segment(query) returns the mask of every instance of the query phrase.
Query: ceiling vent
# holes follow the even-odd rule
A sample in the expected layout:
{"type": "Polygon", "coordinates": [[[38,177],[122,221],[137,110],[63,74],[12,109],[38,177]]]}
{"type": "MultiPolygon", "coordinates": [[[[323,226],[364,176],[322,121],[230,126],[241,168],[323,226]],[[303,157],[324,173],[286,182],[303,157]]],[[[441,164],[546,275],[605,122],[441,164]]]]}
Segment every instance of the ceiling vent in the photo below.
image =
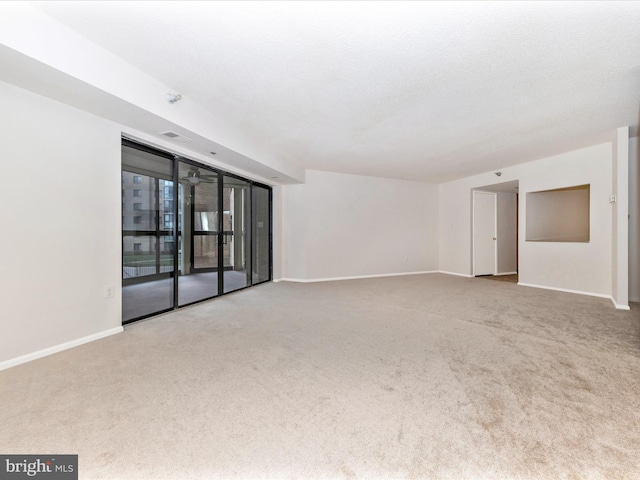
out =
{"type": "Polygon", "coordinates": [[[180,143],[189,143],[193,140],[189,138],[175,132],[171,131],[166,131],[164,132],[160,132],[159,135],[162,135],[180,143]]]}

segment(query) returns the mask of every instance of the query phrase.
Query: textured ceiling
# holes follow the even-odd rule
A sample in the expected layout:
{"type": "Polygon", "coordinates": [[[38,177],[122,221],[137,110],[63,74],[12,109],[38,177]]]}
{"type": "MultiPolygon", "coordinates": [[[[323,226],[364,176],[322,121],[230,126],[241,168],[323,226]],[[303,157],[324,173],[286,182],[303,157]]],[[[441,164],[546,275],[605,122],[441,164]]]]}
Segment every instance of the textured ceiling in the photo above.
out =
{"type": "Polygon", "coordinates": [[[438,182],[528,161],[609,140],[613,129],[629,124],[637,135],[640,100],[640,2],[237,2],[35,2],[36,7],[225,119],[231,125],[248,133],[261,148],[311,169],[438,182]]]}

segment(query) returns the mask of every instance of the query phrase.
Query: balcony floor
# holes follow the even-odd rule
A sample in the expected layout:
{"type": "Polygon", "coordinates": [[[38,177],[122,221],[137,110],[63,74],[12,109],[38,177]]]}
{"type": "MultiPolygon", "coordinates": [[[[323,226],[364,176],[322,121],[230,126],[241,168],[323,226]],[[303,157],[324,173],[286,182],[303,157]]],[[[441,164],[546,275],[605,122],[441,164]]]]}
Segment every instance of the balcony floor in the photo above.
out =
{"type": "MultiPolygon", "coordinates": [[[[173,279],[169,278],[132,285],[124,286],[122,290],[123,322],[171,308],[173,303],[173,279]]],[[[217,272],[209,272],[179,276],[179,305],[186,305],[216,295],[218,290],[218,283],[217,272]]],[[[225,293],[245,287],[247,284],[246,271],[224,271],[225,293]]]]}

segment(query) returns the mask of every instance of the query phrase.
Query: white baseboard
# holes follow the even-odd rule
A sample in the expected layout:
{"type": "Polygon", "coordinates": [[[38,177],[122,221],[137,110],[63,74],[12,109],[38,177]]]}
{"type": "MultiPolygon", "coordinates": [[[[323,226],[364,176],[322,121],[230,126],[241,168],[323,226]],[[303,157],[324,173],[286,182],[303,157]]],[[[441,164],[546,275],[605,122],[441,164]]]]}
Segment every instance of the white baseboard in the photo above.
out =
{"type": "Polygon", "coordinates": [[[519,272],[515,271],[513,272],[508,272],[496,273],[495,276],[515,275],[519,272]]]}
{"type": "MultiPolygon", "coordinates": [[[[568,293],[590,296],[609,299],[613,301],[611,295],[582,291],[560,288],[533,284],[518,282],[518,285],[523,286],[543,289],[563,292],[568,293]]],[[[613,302],[616,307],[622,309],[626,309],[629,307],[620,306],[613,302]]]]}
{"type": "Polygon", "coordinates": [[[524,283],[518,282],[518,285],[536,288],[558,291],[563,292],[583,295],[610,299],[614,305],[616,309],[623,310],[630,310],[630,307],[627,305],[617,304],[611,295],[601,294],[589,292],[567,289],[552,287],[524,283]]]}
{"type": "Polygon", "coordinates": [[[623,310],[630,310],[630,306],[628,305],[617,304],[613,298],[614,297],[610,297],[610,298],[616,309],[623,310]]]}
{"type": "Polygon", "coordinates": [[[389,277],[402,276],[415,275],[437,273],[437,271],[418,271],[414,272],[406,272],[386,274],[363,275],[361,276],[333,277],[313,279],[306,279],[284,278],[280,279],[280,281],[284,281],[302,283],[311,283],[331,281],[337,281],[348,280],[361,279],[374,278],[389,277]]]}
{"type": "Polygon", "coordinates": [[[448,275],[459,276],[467,278],[472,278],[473,276],[473,275],[458,273],[446,271],[439,270],[435,273],[447,274],[448,275]]]}
{"type": "Polygon", "coordinates": [[[120,326],[94,334],[51,347],[11,359],[1,362],[0,363],[0,371],[50,355],[78,346],[124,331],[123,327],[120,326]]]}

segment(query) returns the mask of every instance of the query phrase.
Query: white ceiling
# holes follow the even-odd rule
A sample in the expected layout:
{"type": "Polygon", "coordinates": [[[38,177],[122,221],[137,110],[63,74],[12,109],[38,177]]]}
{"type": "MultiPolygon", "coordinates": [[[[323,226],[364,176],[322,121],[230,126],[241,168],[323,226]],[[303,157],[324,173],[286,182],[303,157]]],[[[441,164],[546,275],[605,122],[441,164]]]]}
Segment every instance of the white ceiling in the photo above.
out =
{"type": "Polygon", "coordinates": [[[615,128],[629,124],[637,136],[640,100],[640,2],[150,2],[86,2],[36,2],[36,7],[201,105],[252,137],[262,149],[310,169],[439,182],[512,165],[607,141],[615,128]]]}

